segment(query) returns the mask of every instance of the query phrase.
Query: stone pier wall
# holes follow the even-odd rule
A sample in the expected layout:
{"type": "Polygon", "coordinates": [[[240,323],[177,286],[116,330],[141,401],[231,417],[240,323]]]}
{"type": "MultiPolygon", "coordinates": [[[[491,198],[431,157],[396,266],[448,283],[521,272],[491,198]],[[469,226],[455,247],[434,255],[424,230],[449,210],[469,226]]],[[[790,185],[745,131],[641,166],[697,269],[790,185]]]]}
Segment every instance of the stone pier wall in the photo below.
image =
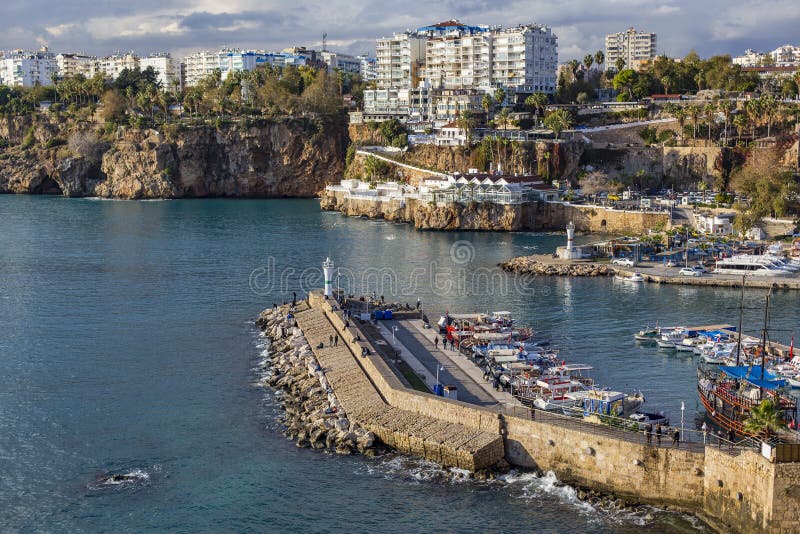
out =
{"type": "Polygon", "coordinates": [[[582,431],[578,428],[567,428],[506,415],[506,458],[509,463],[554,472],[560,480],[622,496],[641,502],[673,505],[697,511],[702,508],[704,454],[676,448],[656,447],[582,431]]]}
{"type": "Polygon", "coordinates": [[[457,203],[429,203],[414,199],[377,200],[347,197],[343,191],[324,191],[321,200],[322,209],[339,212],[348,216],[360,216],[413,224],[415,228],[424,230],[537,231],[563,231],[568,222],[574,222],[577,231],[613,234],[640,234],[651,228],[669,225],[669,215],[664,212],[648,212],[615,210],[597,206],[586,206],[557,202],[527,202],[523,204],[505,205],[483,202],[457,203]]]}
{"type": "Polygon", "coordinates": [[[787,534],[796,532],[800,514],[800,463],[776,464],[750,450],[735,455],[709,446],[699,451],[682,448],[648,446],[637,441],[614,436],[608,428],[598,426],[597,433],[582,425],[571,425],[566,421],[557,423],[502,414],[498,411],[410,390],[403,385],[368,342],[354,340],[358,331],[354,326],[345,330],[342,318],[319,293],[313,291],[309,298],[312,308],[320,310],[355,354],[360,354],[363,346],[372,352],[371,356],[357,358],[360,385],[370,384],[381,398],[364,414],[377,419],[366,426],[388,445],[449,465],[490,466],[501,457],[511,464],[554,472],[561,481],[617,495],[638,502],[672,506],[697,514],[721,532],[787,534]]]}

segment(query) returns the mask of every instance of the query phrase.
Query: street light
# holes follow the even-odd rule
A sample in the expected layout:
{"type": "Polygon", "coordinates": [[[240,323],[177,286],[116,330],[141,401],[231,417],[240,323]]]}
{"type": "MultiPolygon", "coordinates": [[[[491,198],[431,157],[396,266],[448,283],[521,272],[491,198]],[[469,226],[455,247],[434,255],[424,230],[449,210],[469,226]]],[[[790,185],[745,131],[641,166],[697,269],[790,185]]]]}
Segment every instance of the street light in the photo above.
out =
{"type": "Polygon", "coordinates": [[[437,386],[440,384],[439,379],[439,370],[444,371],[444,367],[440,365],[437,365],[436,376],[436,384],[437,386]]]}
{"type": "Polygon", "coordinates": [[[395,332],[396,332],[398,327],[397,326],[393,326],[392,327],[393,345],[395,344],[395,332]]]}
{"type": "Polygon", "coordinates": [[[685,405],[683,401],[682,400],[681,407],[681,435],[686,442],[686,438],[684,434],[684,419],[685,405]]]}

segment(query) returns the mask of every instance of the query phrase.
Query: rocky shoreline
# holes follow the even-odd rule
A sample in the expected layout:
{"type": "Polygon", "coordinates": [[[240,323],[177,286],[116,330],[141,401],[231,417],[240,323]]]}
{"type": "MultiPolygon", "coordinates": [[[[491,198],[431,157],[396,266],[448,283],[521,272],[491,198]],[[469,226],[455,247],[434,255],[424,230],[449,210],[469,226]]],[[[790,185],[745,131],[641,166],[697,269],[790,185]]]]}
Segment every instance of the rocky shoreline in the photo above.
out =
{"type": "Polygon", "coordinates": [[[593,263],[546,263],[538,260],[531,256],[520,256],[498,264],[503,270],[519,274],[525,274],[537,276],[557,276],[588,277],[611,276],[616,275],[616,270],[612,267],[608,265],[593,263]]]}
{"type": "Polygon", "coordinates": [[[262,312],[256,322],[270,343],[270,353],[264,364],[272,373],[263,383],[282,392],[279,399],[285,411],[281,421],[285,426],[284,436],[295,441],[297,447],[304,448],[325,449],[343,455],[358,453],[372,458],[381,452],[374,434],[349,420],[340,403],[334,394],[302,331],[280,310],[269,309],[262,312]]]}

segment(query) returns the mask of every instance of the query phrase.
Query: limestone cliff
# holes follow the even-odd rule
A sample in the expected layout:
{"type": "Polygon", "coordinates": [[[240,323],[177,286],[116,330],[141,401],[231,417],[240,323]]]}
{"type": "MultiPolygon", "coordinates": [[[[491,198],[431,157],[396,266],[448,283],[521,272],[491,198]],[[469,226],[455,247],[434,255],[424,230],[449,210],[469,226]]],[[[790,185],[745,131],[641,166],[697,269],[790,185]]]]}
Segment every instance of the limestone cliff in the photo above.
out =
{"type": "Polygon", "coordinates": [[[98,133],[99,125],[41,120],[32,122],[9,120],[0,129],[0,136],[9,140],[11,146],[0,153],[0,193],[62,194],[68,196],[94,196],[129,199],[201,197],[310,197],[316,195],[326,184],[340,180],[343,171],[347,134],[346,127],[306,118],[262,121],[257,124],[202,125],[168,128],[166,132],[149,129],[120,128],[109,137],[98,133]],[[72,139],[81,133],[94,137],[91,150],[84,152],[72,139]]]}

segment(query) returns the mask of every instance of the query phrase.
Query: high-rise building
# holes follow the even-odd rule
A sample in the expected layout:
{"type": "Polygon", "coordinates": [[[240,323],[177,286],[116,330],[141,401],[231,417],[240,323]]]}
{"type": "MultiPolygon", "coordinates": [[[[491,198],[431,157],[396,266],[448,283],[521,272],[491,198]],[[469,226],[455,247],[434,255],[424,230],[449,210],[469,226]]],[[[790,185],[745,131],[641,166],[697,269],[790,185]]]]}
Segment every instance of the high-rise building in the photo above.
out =
{"type": "Polygon", "coordinates": [[[89,78],[93,77],[98,71],[98,59],[97,57],[73,53],[61,53],[56,56],[58,71],[59,78],[73,77],[79,74],[89,78]]]}
{"type": "Polygon", "coordinates": [[[54,54],[45,47],[37,51],[14,50],[4,55],[0,60],[0,83],[9,86],[31,87],[37,85],[47,86],[52,84],[58,72],[58,65],[54,54]]]}
{"type": "Polygon", "coordinates": [[[625,60],[624,68],[638,70],[656,58],[656,43],[657,39],[655,33],[643,32],[631,28],[626,31],[608,35],[605,39],[605,62],[607,68],[614,67],[618,59],[625,60]]]}
{"type": "Polygon", "coordinates": [[[363,81],[374,81],[377,77],[377,58],[364,55],[357,56],[360,62],[360,67],[359,72],[363,81]]]}
{"type": "Polygon", "coordinates": [[[132,52],[124,54],[116,53],[112,55],[101,58],[98,63],[98,69],[104,76],[113,80],[117,78],[124,69],[133,70],[139,67],[139,58],[132,52]]]}
{"type": "Polygon", "coordinates": [[[337,71],[349,74],[360,74],[361,66],[361,60],[354,56],[346,54],[327,51],[322,51],[320,54],[321,59],[326,65],[329,74],[337,71]]]}
{"type": "Polygon", "coordinates": [[[419,78],[418,70],[425,57],[425,44],[428,37],[410,32],[395,34],[391,37],[378,39],[376,47],[377,69],[376,84],[379,89],[409,89],[417,85],[419,78]]]}
{"type": "Polygon", "coordinates": [[[180,88],[180,71],[174,60],[169,53],[161,53],[148,55],[139,59],[139,66],[142,71],[151,66],[157,75],[157,81],[163,91],[170,91],[174,90],[176,85],[180,88]]]}
{"type": "Polygon", "coordinates": [[[557,85],[556,72],[558,62],[557,39],[549,27],[536,24],[529,24],[512,28],[492,30],[492,45],[491,86],[502,87],[514,93],[529,94],[539,92],[547,94],[554,94],[557,85]]]}

